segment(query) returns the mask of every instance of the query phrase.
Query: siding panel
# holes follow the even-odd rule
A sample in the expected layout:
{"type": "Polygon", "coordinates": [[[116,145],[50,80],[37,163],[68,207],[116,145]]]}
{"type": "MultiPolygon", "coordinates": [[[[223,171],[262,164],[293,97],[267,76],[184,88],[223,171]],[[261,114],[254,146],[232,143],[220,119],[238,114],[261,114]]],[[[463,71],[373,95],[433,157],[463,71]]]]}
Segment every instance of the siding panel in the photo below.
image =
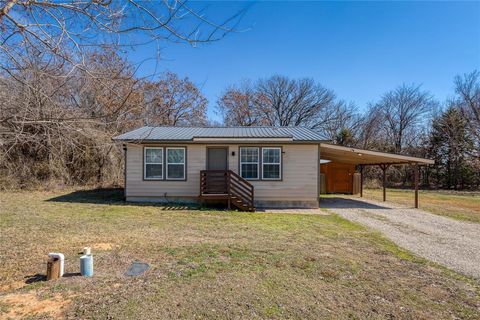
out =
{"type": "MultiPolygon", "coordinates": [[[[283,145],[275,144],[270,144],[267,146],[281,146],[283,151],[282,160],[282,181],[249,181],[255,186],[255,199],[262,201],[273,201],[277,200],[288,201],[317,201],[317,182],[319,166],[318,161],[318,145],[312,144],[287,144],[283,145]]],[[[206,168],[206,148],[210,145],[190,144],[185,145],[187,149],[187,181],[143,181],[143,149],[142,145],[127,144],[127,197],[164,197],[166,192],[167,197],[197,197],[199,193],[199,172],[206,168]]],[[[239,149],[239,144],[229,144],[229,169],[238,173],[239,149]],[[231,155],[233,150],[236,156],[231,155]]]]}

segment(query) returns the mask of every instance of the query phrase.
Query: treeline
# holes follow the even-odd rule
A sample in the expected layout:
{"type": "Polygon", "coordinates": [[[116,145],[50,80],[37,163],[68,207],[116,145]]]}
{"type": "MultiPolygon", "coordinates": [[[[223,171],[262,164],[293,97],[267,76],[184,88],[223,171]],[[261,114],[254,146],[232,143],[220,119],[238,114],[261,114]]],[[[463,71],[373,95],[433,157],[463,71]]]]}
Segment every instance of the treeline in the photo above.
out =
{"type": "MultiPolygon", "coordinates": [[[[422,168],[423,187],[455,189],[474,189],[480,186],[480,120],[480,73],[476,71],[454,79],[455,90],[451,100],[440,103],[428,92],[416,85],[403,85],[386,93],[362,112],[353,104],[339,99],[334,92],[310,79],[290,79],[281,75],[228,87],[217,102],[217,107],[223,118],[223,124],[209,122],[206,115],[207,101],[200,89],[188,79],[167,71],[154,80],[136,77],[134,66],[112,50],[96,50],[85,56],[89,70],[67,68],[56,60],[31,51],[20,67],[1,72],[0,77],[0,183],[2,188],[32,188],[54,185],[120,185],[123,178],[123,162],[122,147],[111,140],[113,136],[143,125],[180,125],[184,126],[233,125],[305,126],[316,130],[334,142],[343,145],[431,158],[435,159],[436,165],[422,168]]],[[[390,181],[400,186],[409,186],[413,176],[410,167],[390,168],[390,181]]],[[[370,172],[371,179],[379,176],[374,167],[370,172]]]]}
{"type": "MultiPolygon", "coordinates": [[[[474,71],[468,74],[457,76],[454,80],[455,89],[450,100],[441,102],[420,86],[404,84],[384,94],[376,102],[370,103],[362,113],[354,104],[350,104],[338,98],[335,93],[310,79],[292,79],[282,76],[276,76],[256,81],[246,81],[239,85],[228,88],[219,99],[218,104],[226,125],[238,125],[305,126],[319,131],[325,138],[342,145],[429,158],[436,160],[436,165],[421,168],[421,180],[424,187],[452,189],[478,189],[480,185],[480,72],[474,71]]],[[[398,186],[406,187],[411,185],[413,173],[411,168],[398,166],[389,170],[389,181],[398,186]]],[[[376,179],[380,176],[377,168],[370,168],[367,173],[367,178],[376,179]]]]}
{"type": "Polygon", "coordinates": [[[110,139],[114,136],[142,125],[207,125],[206,110],[207,102],[197,86],[188,79],[169,72],[162,74],[157,80],[139,79],[134,74],[134,67],[115,53],[110,51],[90,53],[86,58],[89,70],[77,69],[73,71],[41,55],[32,55],[19,67],[0,74],[0,185],[4,188],[29,188],[43,186],[49,183],[72,185],[113,185],[121,183],[123,176],[123,157],[121,148],[110,139]]]}
{"type": "MultiPolygon", "coordinates": [[[[207,101],[198,87],[187,78],[181,78],[168,71],[155,80],[136,78],[134,66],[112,51],[93,51],[87,56],[89,71],[77,69],[73,72],[52,60],[46,59],[41,55],[30,55],[21,68],[2,73],[0,77],[0,185],[4,188],[31,188],[52,184],[81,185],[114,185],[123,183],[123,159],[121,147],[110,139],[114,136],[142,125],[167,125],[200,126],[210,125],[245,126],[265,125],[274,126],[305,126],[316,130],[337,144],[436,159],[436,165],[421,169],[423,187],[454,189],[478,189],[480,184],[480,73],[476,71],[454,78],[455,89],[450,100],[442,103],[436,101],[430,93],[415,85],[403,85],[386,93],[376,102],[369,104],[364,112],[359,112],[357,107],[338,98],[335,93],[310,79],[292,79],[282,76],[276,76],[227,88],[216,104],[223,117],[224,124],[209,124],[206,113],[207,101]]],[[[410,186],[412,175],[410,167],[390,168],[390,181],[400,186],[410,186]]],[[[379,176],[373,167],[368,175],[373,179],[379,176]]]]}

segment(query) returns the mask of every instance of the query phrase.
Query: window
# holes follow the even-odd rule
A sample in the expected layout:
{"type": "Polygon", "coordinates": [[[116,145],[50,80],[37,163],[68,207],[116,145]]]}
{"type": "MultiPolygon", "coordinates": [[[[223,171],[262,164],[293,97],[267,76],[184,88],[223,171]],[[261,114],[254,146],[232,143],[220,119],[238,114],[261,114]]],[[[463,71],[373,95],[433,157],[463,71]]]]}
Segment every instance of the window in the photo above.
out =
{"type": "Polygon", "coordinates": [[[281,180],[281,148],[275,147],[269,147],[267,148],[262,148],[262,179],[271,180],[281,180]]]}
{"type": "Polygon", "coordinates": [[[159,180],[163,178],[163,147],[144,147],[144,179],[153,180],[159,180]]]}
{"type": "Polygon", "coordinates": [[[166,148],[166,160],[167,158],[166,167],[167,171],[166,176],[167,180],[185,180],[185,148],[166,148]]]}
{"type": "Polygon", "coordinates": [[[259,147],[240,147],[240,176],[246,179],[259,179],[259,147]]]}

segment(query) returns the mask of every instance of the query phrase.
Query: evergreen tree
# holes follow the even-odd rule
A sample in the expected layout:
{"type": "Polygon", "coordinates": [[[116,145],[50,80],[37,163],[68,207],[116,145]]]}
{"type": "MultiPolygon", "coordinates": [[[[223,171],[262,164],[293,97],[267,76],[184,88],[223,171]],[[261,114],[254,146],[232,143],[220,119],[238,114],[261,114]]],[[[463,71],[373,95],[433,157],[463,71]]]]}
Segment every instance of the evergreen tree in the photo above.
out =
{"type": "Polygon", "coordinates": [[[429,154],[437,162],[433,173],[438,185],[448,189],[453,188],[463,188],[473,183],[472,178],[472,168],[468,158],[468,153],[473,149],[473,143],[469,135],[467,120],[456,107],[452,106],[433,121],[430,136],[429,154]]]}
{"type": "Polygon", "coordinates": [[[352,131],[347,128],[343,128],[336,134],[335,139],[336,144],[338,144],[344,146],[351,146],[355,144],[354,133],[353,135],[352,131]]]}

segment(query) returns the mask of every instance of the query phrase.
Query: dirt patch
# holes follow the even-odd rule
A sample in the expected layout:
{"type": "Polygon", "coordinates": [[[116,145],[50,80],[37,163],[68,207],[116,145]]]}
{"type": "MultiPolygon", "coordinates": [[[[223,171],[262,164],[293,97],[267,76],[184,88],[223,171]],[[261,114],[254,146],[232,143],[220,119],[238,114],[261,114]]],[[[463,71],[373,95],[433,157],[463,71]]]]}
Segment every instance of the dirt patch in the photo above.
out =
{"type": "Polygon", "coordinates": [[[106,251],[111,250],[116,247],[116,246],[110,243],[97,243],[92,246],[92,250],[99,250],[106,251]]]}
{"type": "Polygon", "coordinates": [[[21,281],[16,281],[14,282],[2,285],[0,285],[0,292],[5,292],[18,289],[23,287],[27,284],[25,282],[21,281]]]}
{"type": "Polygon", "coordinates": [[[39,299],[37,295],[33,292],[29,292],[27,293],[13,293],[0,297],[0,302],[6,306],[6,312],[1,316],[7,318],[21,318],[38,314],[48,314],[53,317],[56,318],[62,317],[64,311],[71,301],[69,299],[65,299],[60,295],[55,295],[51,298],[45,299],[39,299]]]}

